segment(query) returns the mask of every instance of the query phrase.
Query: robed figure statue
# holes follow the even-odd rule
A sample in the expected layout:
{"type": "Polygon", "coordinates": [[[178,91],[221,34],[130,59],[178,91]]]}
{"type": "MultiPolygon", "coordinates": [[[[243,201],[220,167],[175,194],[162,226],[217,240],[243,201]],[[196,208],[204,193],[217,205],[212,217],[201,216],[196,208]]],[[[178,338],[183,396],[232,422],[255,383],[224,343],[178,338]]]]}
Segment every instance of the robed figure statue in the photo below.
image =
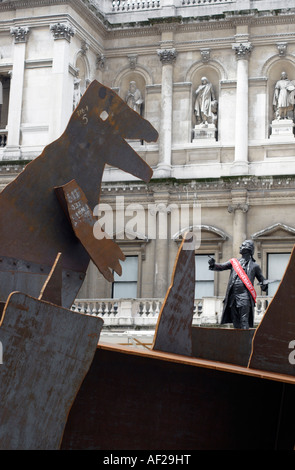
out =
{"type": "Polygon", "coordinates": [[[201,124],[215,123],[216,117],[216,110],[217,102],[215,99],[215,95],[212,83],[210,83],[207,77],[201,77],[201,83],[195,93],[195,98],[194,113],[198,124],[203,123],[201,124]]]}

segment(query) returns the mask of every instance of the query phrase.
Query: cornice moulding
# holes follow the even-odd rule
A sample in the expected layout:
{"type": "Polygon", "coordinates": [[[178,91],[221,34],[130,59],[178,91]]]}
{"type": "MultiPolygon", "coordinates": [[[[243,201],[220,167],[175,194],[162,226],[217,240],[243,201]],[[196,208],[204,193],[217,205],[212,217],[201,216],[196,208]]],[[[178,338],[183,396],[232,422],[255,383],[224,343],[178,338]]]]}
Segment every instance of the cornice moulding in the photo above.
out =
{"type": "MultiPolygon", "coordinates": [[[[8,2],[0,3],[0,11],[6,11],[20,9],[43,7],[49,6],[66,5],[68,4],[70,8],[72,8],[77,12],[83,16],[98,33],[104,37],[108,29],[107,25],[103,24],[102,19],[96,15],[87,6],[83,1],[77,0],[30,0],[32,1],[24,0],[17,0],[8,2]]],[[[24,21],[28,22],[28,18],[32,25],[37,20],[43,17],[48,24],[48,17],[63,18],[67,17],[71,17],[71,15],[67,13],[59,15],[48,15],[33,17],[31,16],[22,18],[24,21]]],[[[16,23],[22,24],[22,19],[20,18],[16,18],[12,20],[14,25],[16,23]]],[[[0,22],[1,25],[1,19],[0,22]]]]}
{"type": "MultiPolygon", "coordinates": [[[[20,9],[58,5],[68,5],[83,16],[98,33],[104,38],[109,39],[113,37],[127,37],[160,35],[163,30],[175,30],[175,34],[196,31],[206,31],[222,29],[234,29],[239,25],[260,26],[269,24],[274,25],[295,23],[295,8],[271,11],[265,11],[251,10],[246,12],[242,12],[238,15],[233,12],[227,12],[220,14],[215,14],[204,16],[179,17],[176,22],[167,22],[167,18],[156,17],[157,22],[153,24],[153,19],[149,19],[148,14],[144,21],[130,22],[130,15],[126,14],[126,22],[119,24],[111,24],[108,20],[109,15],[104,15],[90,3],[82,0],[18,0],[5,2],[0,3],[0,11],[6,11],[20,9]]],[[[280,37],[294,37],[294,33],[286,33],[280,37]]],[[[22,24],[22,19],[18,18],[14,22],[22,24]]],[[[35,23],[35,18],[31,18],[31,24],[35,23]]],[[[23,18],[24,21],[28,22],[28,18],[23,18]]]]}
{"type": "Polygon", "coordinates": [[[47,59],[40,59],[26,60],[25,63],[25,67],[26,69],[41,68],[48,67],[52,67],[53,59],[51,58],[47,59]]]}
{"type": "Polygon", "coordinates": [[[0,19],[0,32],[4,32],[9,34],[10,28],[15,25],[28,25],[31,29],[39,27],[48,28],[53,24],[56,23],[63,23],[67,22],[72,25],[76,33],[76,37],[80,40],[86,40],[89,45],[89,49],[96,53],[99,51],[103,51],[103,47],[97,38],[94,37],[73,18],[73,16],[68,13],[60,14],[41,15],[28,18],[26,17],[18,18],[10,20],[2,21],[0,19]]]}

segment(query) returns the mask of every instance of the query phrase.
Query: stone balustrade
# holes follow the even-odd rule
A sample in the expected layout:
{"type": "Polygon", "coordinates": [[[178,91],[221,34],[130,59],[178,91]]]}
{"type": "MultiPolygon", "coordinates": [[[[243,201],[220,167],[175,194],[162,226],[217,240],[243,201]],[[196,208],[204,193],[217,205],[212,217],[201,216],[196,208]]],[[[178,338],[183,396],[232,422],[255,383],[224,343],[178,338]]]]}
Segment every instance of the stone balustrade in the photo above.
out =
{"type": "MultiPolygon", "coordinates": [[[[104,321],[104,327],[149,328],[156,327],[157,319],[164,299],[77,299],[73,305],[72,310],[78,312],[101,317],[104,321]]],[[[193,325],[197,326],[216,325],[220,324],[223,302],[223,297],[196,299],[194,303],[194,308],[193,325]]],[[[271,297],[257,297],[254,322],[256,326],[258,325],[271,299],[271,297]]]]}
{"type": "Polygon", "coordinates": [[[227,3],[231,3],[236,0],[181,0],[181,5],[184,6],[195,6],[207,4],[214,4],[227,3]]]}
{"type": "MultiPolygon", "coordinates": [[[[111,4],[113,12],[126,12],[138,10],[151,9],[160,9],[165,7],[165,1],[161,0],[113,0],[111,4]]],[[[207,5],[214,5],[222,3],[222,4],[231,3],[235,2],[235,0],[175,0],[174,3],[170,2],[169,6],[173,5],[174,7],[179,8],[187,6],[189,7],[207,5]]]]}
{"type": "Polygon", "coordinates": [[[187,13],[191,12],[194,7],[198,8],[203,6],[206,7],[213,7],[220,4],[224,4],[235,3],[237,0],[176,0],[172,1],[162,0],[113,0],[109,2],[111,3],[106,3],[100,7],[105,11],[105,13],[113,13],[135,12],[151,10],[158,10],[159,15],[161,16],[161,12],[165,13],[164,12],[166,8],[171,8],[179,12],[184,15],[187,9],[187,13]]]}
{"type": "Polygon", "coordinates": [[[112,5],[112,11],[128,12],[136,10],[160,8],[161,7],[160,0],[113,0],[112,5]]]}

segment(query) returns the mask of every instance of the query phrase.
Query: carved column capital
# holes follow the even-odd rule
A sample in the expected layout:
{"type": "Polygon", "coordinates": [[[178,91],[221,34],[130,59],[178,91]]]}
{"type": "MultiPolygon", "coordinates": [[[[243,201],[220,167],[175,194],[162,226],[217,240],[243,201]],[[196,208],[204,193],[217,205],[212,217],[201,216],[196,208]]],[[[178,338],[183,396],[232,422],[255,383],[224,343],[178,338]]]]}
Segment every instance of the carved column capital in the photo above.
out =
{"type": "Polygon", "coordinates": [[[228,207],[228,212],[230,213],[234,213],[238,210],[242,211],[243,213],[247,213],[249,209],[249,204],[245,203],[237,203],[235,204],[230,204],[228,207]]]}
{"type": "Polygon", "coordinates": [[[243,59],[245,60],[248,60],[250,56],[250,54],[253,48],[252,44],[249,42],[246,42],[238,44],[234,44],[233,43],[232,48],[235,52],[237,61],[238,60],[243,59]]]}
{"type": "Polygon", "coordinates": [[[55,41],[56,40],[61,39],[65,39],[70,42],[72,36],[73,37],[75,33],[75,32],[72,26],[66,23],[56,23],[51,25],[50,26],[50,30],[52,33],[55,41]]]}
{"type": "Polygon", "coordinates": [[[171,48],[173,49],[161,49],[157,51],[157,53],[159,57],[162,64],[163,65],[169,64],[174,65],[177,56],[177,52],[175,48],[171,48]]]}
{"type": "Polygon", "coordinates": [[[19,43],[23,43],[27,42],[27,38],[30,30],[29,27],[25,26],[18,26],[14,27],[11,27],[10,32],[10,33],[14,38],[14,42],[15,44],[19,43]]]}

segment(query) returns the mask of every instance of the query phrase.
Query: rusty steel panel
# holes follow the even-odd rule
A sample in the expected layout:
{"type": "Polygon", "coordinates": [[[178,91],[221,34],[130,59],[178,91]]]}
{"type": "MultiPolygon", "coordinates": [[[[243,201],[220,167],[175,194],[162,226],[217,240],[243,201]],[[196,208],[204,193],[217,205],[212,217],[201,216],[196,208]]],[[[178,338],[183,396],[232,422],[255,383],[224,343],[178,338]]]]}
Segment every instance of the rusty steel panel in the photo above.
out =
{"type": "Polygon", "coordinates": [[[97,228],[98,223],[89,207],[84,193],[74,180],[65,185],[61,188],[56,188],[57,195],[61,200],[64,196],[66,206],[67,214],[71,222],[75,234],[85,248],[94,264],[109,282],[114,282],[113,270],[121,276],[122,270],[119,260],[125,261],[125,257],[118,245],[108,237],[106,233],[102,231],[101,227],[97,228]],[[96,237],[94,237],[94,226],[96,226],[96,237]],[[97,238],[97,232],[99,232],[99,238],[97,238]]]}
{"type": "Polygon", "coordinates": [[[256,331],[253,339],[251,356],[249,362],[249,368],[259,369],[281,373],[295,376],[295,368],[294,361],[290,360],[289,356],[292,350],[290,345],[295,339],[295,286],[294,282],[295,278],[295,247],[294,247],[284,274],[276,293],[269,305],[256,331]]]}
{"type": "Polygon", "coordinates": [[[294,395],[295,379],[291,378],[283,382],[274,374],[257,373],[244,367],[225,365],[212,361],[198,360],[194,358],[174,354],[104,345],[100,343],[88,373],[70,411],[62,442],[61,449],[67,450],[160,450],[271,450],[278,449],[293,450],[295,439],[295,406],[294,395]]]}
{"type": "Polygon", "coordinates": [[[0,327],[0,339],[3,350],[3,362],[0,366],[0,450],[50,450],[59,448],[68,414],[76,395],[93,359],[103,323],[100,318],[75,313],[71,311],[20,293],[12,293],[6,303],[0,327]]]}
{"type": "Polygon", "coordinates": [[[171,281],[158,318],[153,342],[152,349],[175,353],[177,354],[192,355],[192,339],[191,332],[194,309],[195,277],[195,253],[194,249],[185,249],[190,244],[191,234],[187,234],[183,239],[177,254],[171,281]]]}
{"type": "Polygon", "coordinates": [[[252,341],[255,329],[244,329],[213,327],[204,327],[192,326],[192,356],[198,358],[206,359],[233,364],[239,365],[247,367],[251,353],[252,341]]]}
{"type": "Polygon", "coordinates": [[[124,139],[140,139],[148,142],[157,140],[158,134],[151,124],[130,108],[115,92],[94,80],[89,86],[73,113],[63,134],[56,140],[45,147],[41,155],[27,165],[17,178],[4,188],[0,195],[0,301],[6,301],[11,291],[18,290],[34,296],[38,295],[53,265],[58,252],[62,253],[63,283],[62,306],[67,307],[71,306],[83,282],[90,258],[84,246],[74,233],[71,224],[67,219],[54,190],[74,180],[85,194],[91,211],[99,203],[102,175],[106,165],[112,165],[148,183],[152,175],[152,169],[132,148],[124,139]]]}
{"type": "MultiPolygon", "coordinates": [[[[34,297],[38,297],[50,273],[52,266],[47,266],[43,264],[31,263],[14,258],[9,258],[2,256],[0,259],[0,301],[6,301],[11,292],[18,291],[28,293],[34,297]]],[[[73,302],[73,296],[77,289],[77,286],[80,286],[85,277],[85,272],[62,269],[62,305],[70,307],[73,302]]]]}
{"type": "Polygon", "coordinates": [[[0,258],[0,301],[5,302],[12,291],[19,291],[30,292],[31,296],[38,297],[42,287],[46,281],[52,267],[53,266],[47,266],[35,263],[30,263],[19,259],[2,256],[0,258]]]}

